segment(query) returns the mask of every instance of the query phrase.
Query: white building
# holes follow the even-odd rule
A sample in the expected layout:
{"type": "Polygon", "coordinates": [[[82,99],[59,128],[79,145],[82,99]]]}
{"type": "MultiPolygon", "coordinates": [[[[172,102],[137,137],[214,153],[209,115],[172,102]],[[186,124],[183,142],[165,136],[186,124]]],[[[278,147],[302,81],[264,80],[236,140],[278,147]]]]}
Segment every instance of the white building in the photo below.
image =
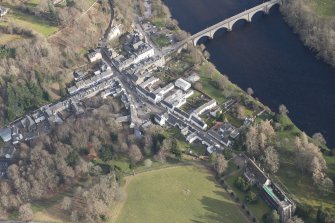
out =
{"type": "Polygon", "coordinates": [[[186,93],[185,93],[178,89],[176,92],[166,98],[165,101],[172,105],[174,108],[178,108],[185,104],[186,103],[186,99],[192,95],[193,95],[194,91],[192,90],[191,90],[186,93]]]}
{"type": "Polygon", "coordinates": [[[155,77],[150,77],[150,78],[139,85],[143,88],[145,88],[149,87],[159,81],[159,79],[155,77]]]}
{"type": "Polygon", "coordinates": [[[213,99],[212,100],[206,103],[199,107],[195,110],[194,109],[193,114],[197,115],[198,116],[205,112],[206,111],[211,109],[217,106],[217,102],[213,99]]]}
{"type": "Polygon", "coordinates": [[[121,34],[120,25],[117,25],[112,27],[108,36],[108,39],[111,40],[120,36],[121,34]]]}
{"type": "Polygon", "coordinates": [[[153,48],[149,46],[145,47],[144,49],[140,50],[136,53],[136,56],[133,62],[134,63],[139,63],[141,61],[154,56],[155,55],[154,48],[153,48]]]}
{"type": "Polygon", "coordinates": [[[180,79],[177,79],[175,83],[176,87],[177,87],[183,90],[184,91],[186,91],[191,88],[191,84],[183,79],[182,78],[178,78],[180,79]]]}
{"type": "Polygon", "coordinates": [[[187,79],[188,82],[193,83],[194,83],[200,80],[200,78],[198,74],[194,72],[194,73],[191,74],[187,79]]]}
{"type": "Polygon", "coordinates": [[[156,89],[153,93],[161,96],[162,97],[169,92],[174,89],[174,83],[169,83],[169,84],[162,88],[160,88],[156,89]]]}
{"type": "Polygon", "coordinates": [[[166,115],[155,115],[154,119],[156,123],[160,125],[160,126],[164,126],[166,124],[166,120],[167,120],[165,116],[166,115]]]}
{"type": "Polygon", "coordinates": [[[95,49],[95,50],[87,55],[89,60],[91,63],[102,59],[102,55],[99,49],[95,49]]]}

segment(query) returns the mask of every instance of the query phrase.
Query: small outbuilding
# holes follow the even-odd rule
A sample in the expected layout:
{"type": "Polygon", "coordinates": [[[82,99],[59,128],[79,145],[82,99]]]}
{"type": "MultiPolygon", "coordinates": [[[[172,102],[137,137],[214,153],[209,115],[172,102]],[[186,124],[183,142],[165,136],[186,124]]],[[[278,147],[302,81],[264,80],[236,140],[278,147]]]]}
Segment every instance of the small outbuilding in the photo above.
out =
{"type": "Polygon", "coordinates": [[[11,128],[5,127],[7,128],[1,128],[0,131],[0,136],[4,142],[7,142],[11,140],[12,139],[11,132],[11,128]]]}

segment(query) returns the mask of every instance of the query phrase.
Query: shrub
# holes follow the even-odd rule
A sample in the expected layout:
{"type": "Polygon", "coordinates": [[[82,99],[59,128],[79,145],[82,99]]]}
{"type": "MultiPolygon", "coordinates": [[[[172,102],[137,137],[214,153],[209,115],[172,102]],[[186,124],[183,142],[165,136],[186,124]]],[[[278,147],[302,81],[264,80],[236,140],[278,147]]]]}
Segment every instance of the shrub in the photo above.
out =
{"type": "Polygon", "coordinates": [[[150,168],[152,166],[152,162],[151,159],[146,159],[144,162],[145,167],[150,168]]]}
{"type": "Polygon", "coordinates": [[[242,177],[238,177],[235,181],[235,183],[234,183],[236,187],[240,189],[241,191],[245,192],[249,190],[250,188],[250,184],[242,177]]]}

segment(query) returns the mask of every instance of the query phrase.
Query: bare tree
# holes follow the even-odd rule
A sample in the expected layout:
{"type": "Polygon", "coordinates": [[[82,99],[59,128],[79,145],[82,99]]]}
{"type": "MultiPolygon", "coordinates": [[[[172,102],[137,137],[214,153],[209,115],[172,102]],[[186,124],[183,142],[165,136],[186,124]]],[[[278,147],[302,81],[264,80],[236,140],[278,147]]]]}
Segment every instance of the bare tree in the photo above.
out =
{"type": "Polygon", "coordinates": [[[258,135],[257,128],[253,126],[251,126],[248,131],[246,135],[246,143],[247,149],[250,154],[254,155],[259,153],[259,145],[258,141],[257,136],[258,135]]]}
{"type": "Polygon", "coordinates": [[[75,210],[71,212],[71,217],[70,215],[71,219],[72,220],[70,221],[75,223],[79,221],[78,212],[75,210]]]}
{"type": "Polygon", "coordinates": [[[228,164],[228,162],[222,154],[218,154],[215,161],[214,167],[216,171],[219,175],[221,175],[226,171],[228,164]]]}
{"type": "Polygon", "coordinates": [[[229,80],[227,76],[225,75],[220,75],[216,80],[217,87],[221,90],[224,90],[228,85],[229,84],[229,80]]]}
{"type": "Polygon", "coordinates": [[[264,150],[267,147],[273,143],[273,140],[276,135],[276,134],[269,120],[266,121],[262,121],[258,126],[254,127],[254,126],[250,127],[246,135],[246,140],[247,150],[250,154],[254,155],[261,154],[264,150]]]}
{"type": "Polygon", "coordinates": [[[27,221],[32,220],[33,214],[33,210],[32,212],[31,205],[28,203],[25,204],[20,206],[19,211],[19,216],[21,220],[27,221]]]}
{"type": "Polygon", "coordinates": [[[255,93],[254,92],[252,88],[247,88],[247,94],[251,96],[255,93]]]}
{"type": "Polygon", "coordinates": [[[265,160],[266,164],[267,167],[270,172],[275,173],[278,171],[279,167],[279,157],[277,151],[271,146],[269,146],[264,152],[265,156],[265,160]]]}
{"type": "Polygon", "coordinates": [[[315,135],[314,133],[312,137],[313,139],[315,144],[319,146],[321,146],[326,145],[326,141],[322,134],[320,133],[315,133],[315,135]]]}
{"type": "Polygon", "coordinates": [[[143,156],[141,151],[137,145],[133,144],[132,144],[129,149],[129,152],[128,153],[130,158],[132,162],[132,163],[136,164],[138,162],[143,159],[143,156]]]}
{"type": "Polygon", "coordinates": [[[194,85],[194,88],[199,91],[202,91],[203,90],[203,86],[200,82],[196,82],[194,85]]]}
{"type": "Polygon", "coordinates": [[[61,204],[61,209],[66,211],[69,210],[70,210],[71,204],[72,203],[70,198],[66,196],[65,196],[62,201],[61,204]]]}
{"type": "Polygon", "coordinates": [[[283,104],[279,106],[279,113],[282,115],[287,115],[289,112],[285,105],[284,106],[283,104]]]}
{"type": "Polygon", "coordinates": [[[300,137],[296,137],[295,141],[294,141],[296,148],[296,162],[297,166],[301,169],[302,173],[304,171],[308,171],[312,175],[314,183],[318,184],[324,179],[326,175],[327,165],[323,155],[318,147],[312,143],[309,142],[306,134],[302,133],[300,137]]]}

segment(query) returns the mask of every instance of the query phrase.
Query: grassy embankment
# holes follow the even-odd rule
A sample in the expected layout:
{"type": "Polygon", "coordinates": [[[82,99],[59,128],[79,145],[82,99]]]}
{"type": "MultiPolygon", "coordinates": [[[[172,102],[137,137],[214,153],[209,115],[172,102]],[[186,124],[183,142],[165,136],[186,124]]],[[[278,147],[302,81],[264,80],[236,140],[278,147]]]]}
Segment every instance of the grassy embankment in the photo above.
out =
{"type": "Polygon", "coordinates": [[[139,223],[144,222],[148,223],[153,222],[181,222],[185,223],[190,222],[248,222],[235,203],[231,201],[225,191],[218,185],[210,172],[203,167],[197,165],[195,166],[181,166],[173,168],[164,169],[160,171],[149,172],[136,176],[132,177],[130,183],[126,189],[129,199],[127,199],[116,222],[119,223],[135,222],[139,223]]]}
{"type": "MultiPolygon", "coordinates": [[[[295,157],[294,138],[301,133],[301,130],[290,120],[288,116],[280,117],[279,123],[282,125],[282,130],[278,131],[278,140],[280,143],[278,150],[280,157],[280,168],[275,178],[281,185],[287,191],[300,203],[304,206],[308,206],[312,208],[311,212],[311,218],[315,217],[317,209],[322,205],[326,208],[330,210],[331,213],[335,213],[335,207],[334,203],[335,197],[335,192],[325,193],[320,192],[315,185],[313,185],[311,174],[301,173],[301,171],[296,168],[295,161],[295,157]]],[[[199,68],[199,73],[201,77],[201,82],[203,86],[203,91],[220,102],[226,101],[223,92],[215,87],[215,77],[221,74],[217,71],[214,72],[213,78],[210,78],[208,74],[207,64],[206,63],[199,68]]],[[[324,155],[327,162],[328,170],[328,175],[333,179],[335,179],[335,156],[328,156],[327,151],[324,155]]],[[[242,90],[232,83],[230,88],[236,91],[237,94],[242,93],[242,90]]],[[[254,102],[258,103],[260,102],[256,101],[254,102]]]]}

